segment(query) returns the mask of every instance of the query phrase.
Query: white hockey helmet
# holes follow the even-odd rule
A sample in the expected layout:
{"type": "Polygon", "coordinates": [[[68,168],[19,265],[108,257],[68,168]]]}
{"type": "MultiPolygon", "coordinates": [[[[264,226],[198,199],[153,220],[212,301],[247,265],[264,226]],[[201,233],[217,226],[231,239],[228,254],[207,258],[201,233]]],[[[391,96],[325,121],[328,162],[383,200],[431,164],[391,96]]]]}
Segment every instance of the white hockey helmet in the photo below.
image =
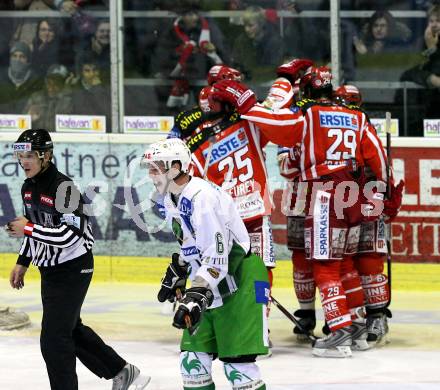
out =
{"type": "Polygon", "coordinates": [[[186,173],[189,171],[189,167],[191,160],[191,153],[185,142],[178,138],[171,138],[151,144],[145,151],[141,161],[141,167],[147,168],[150,163],[164,162],[164,166],[167,171],[171,168],[173,162],[178,161],[181,163],[181,171],[186,173]]]}

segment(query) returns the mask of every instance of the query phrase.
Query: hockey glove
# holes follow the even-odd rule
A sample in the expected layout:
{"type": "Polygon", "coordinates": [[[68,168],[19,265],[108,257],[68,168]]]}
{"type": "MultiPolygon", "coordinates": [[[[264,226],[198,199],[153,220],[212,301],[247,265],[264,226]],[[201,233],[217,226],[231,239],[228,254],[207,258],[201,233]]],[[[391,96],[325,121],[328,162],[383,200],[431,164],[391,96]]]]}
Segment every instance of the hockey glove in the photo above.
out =
{"type": "Polygon", "coordinates": [[[187,329],[191,335],[195,332],[201,320],[203,314],[212,303],[214,298],[212,291],[210,289],[203,287],[195,287],[188,289],[185,295],[181,301],[174,316],[173,322],[173,326],[180,329],[187,329]]]}
{"type": "Polygon", "coordinates": [[[236,108],[239,114],[244,114],[248,112],[257,102],[256,97],[253,91],[244,84],[237,81],[229,80],[222,80],[213,84],[214,90],[208,99],[213,99],[214,101],[218,101],[230,104],[236,108]]]}
{"type": "Polygon", "coordinates": [[[402,195],[404,186],[404,182],[402,179],[397,186],[391,185],[391,192],[390,199],[384,199],[384,205],[383,214],[387,222],[391,222],[397,215],[401,206],[402,202],[402,195]]]}
{"type": "Polygon", "coordinates": [[[168,267],[166,271],[165,275],[162,280],[162,284],[157,297],[160,303],[166,300],[173,302],[176,300],[176,295],[178,288],[181,294],[184,294],[185,290],[186,283],[188,271],[188,265],[179,262],[179,254],[173,252],[172,257],[172,262],[168,267]]]}
{"type": "Polygon", "coordinates": [[[276,72],[279,77],[284,77],[288,79],[291,83],[293,85],[296,79],[297,79],[302,75],[299,73],[304,71],[308,68],[313,65],[313,61],[306,59],[302,59],[298,58],[291,61],[287,63],[283,64],[277,68],[276,72]]]}

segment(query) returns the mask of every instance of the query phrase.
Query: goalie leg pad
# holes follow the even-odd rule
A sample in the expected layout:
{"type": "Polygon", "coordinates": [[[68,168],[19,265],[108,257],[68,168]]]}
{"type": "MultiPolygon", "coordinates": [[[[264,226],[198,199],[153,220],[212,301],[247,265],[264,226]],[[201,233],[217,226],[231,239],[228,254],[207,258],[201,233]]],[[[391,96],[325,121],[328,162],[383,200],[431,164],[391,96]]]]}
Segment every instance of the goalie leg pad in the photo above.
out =
{"type": "Polygon", "coordinates": [[[296,250],[292,252],[293,272],[293,278],[295,293],[301,309],[306,310],[315,310],[315,302],[316,286],[313,274],[313,267],[311,261],[305,258],[305,252],[300,250],[296,250]]]}
{"type": "Polygon", "coordinates": [[[340,278],[341,261],[313,261],[314,278],[319,289],[321,301],[324,313],[325,319],[332,333],[333,332],[344,327],[351,325],[351,319],[347,305],[345,293],[340,278]]]}
{"type": "Polygon", "coordinates": [[[265,385],[261,378],[260,371],[257,365],[253,362],[234,363],[230,363],[224,362],[224,371],[226,376],[228,380],[231,384],[233,390],[260,390],[265,389],[265,385]]]}
{"type": "Polygon", "coordinates": [[[212,370],[212,355],[202,352],[198,352],[182,351],[180,354],[180,366],[183,383],[185,390],[190,390],[194,389],[199,390],[214,390],[215,386],[212,380],[211,372],[212,370]]]}

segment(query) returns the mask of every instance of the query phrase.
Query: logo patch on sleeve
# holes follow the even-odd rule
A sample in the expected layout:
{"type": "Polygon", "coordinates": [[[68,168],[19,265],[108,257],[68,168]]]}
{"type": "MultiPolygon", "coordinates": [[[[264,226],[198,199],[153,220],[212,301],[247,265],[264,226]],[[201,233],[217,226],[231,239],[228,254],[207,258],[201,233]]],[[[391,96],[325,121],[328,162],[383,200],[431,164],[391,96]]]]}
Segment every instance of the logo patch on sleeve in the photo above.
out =
{"type": "Polygon", "coordinates": [[[63,214],[63,217],[61,218],[61,222],[65,222],[68,225],[76,227],[78,229],[80,229],[81,225],[81,219],[80,217],[73,214],[63,214]]]}
{"type": "Polygon", "coordinates": [[[268,304],[269,297],[270,293],[270,286],[268,282],[264,281],[255,281],[254,283],[255,287],[256,303],[268,304]]]}
{"type": "Polygon", "coordinates": [[[51,197],[47,195],[41,194],[40,197],[40,202],[45,205],[53,207],[54,205],[54,199],[51,197]]]}
{"type": "Polygon", "coordinates": [[[214,279],[218,279],[220,275],[220,273],[218,269],[214,268],[208,268],[207,271],[214,279]]]}

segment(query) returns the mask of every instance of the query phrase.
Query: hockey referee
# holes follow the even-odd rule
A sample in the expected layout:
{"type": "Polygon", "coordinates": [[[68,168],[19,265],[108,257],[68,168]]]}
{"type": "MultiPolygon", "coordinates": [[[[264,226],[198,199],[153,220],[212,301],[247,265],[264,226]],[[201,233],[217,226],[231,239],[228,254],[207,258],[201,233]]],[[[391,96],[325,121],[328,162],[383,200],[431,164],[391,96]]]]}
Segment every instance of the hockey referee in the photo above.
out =
{"type": "Polygon", "coordinates": [[[25,216],[17,217],[5,226],[10,237],[24,237],[17,262],[10,275],[11,288],[20,289],[24,287],[24,276],[31,262],[38,267],[41,275],[41,292],[43,312],[40,341],[41,351],[46,364],[50,383],[52,390],[78,390],[78,381],[76,373],[76,356],[91,371],[99,377],[113,380],[112,390],[126,390],[131,385],[137,389],[144,389],[151,378],[140,375],[138,367],[128,363],[110,347],[89,327],[83,324],[80,317],[80,311],[93,275],[94,263],[92,248],[94,242],[90,220],[84,212],[84,202],[78,190],[67,176],[59,172],[52,162],[53,144],[48,131],[43,129],[31,129],[23,132],[13,146],[15,155],[26,176],[21,192],[25,216]]]}

